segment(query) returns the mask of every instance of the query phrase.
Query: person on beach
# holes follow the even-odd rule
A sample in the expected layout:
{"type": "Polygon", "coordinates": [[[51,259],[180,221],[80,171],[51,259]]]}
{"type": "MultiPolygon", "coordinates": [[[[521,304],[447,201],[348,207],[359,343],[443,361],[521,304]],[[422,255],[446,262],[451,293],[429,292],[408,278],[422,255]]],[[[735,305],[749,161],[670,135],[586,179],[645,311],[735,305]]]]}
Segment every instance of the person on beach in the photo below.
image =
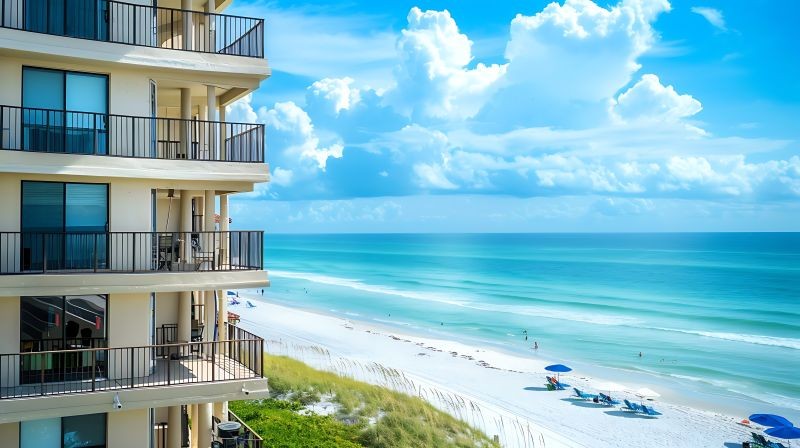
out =
{"type": "Polygon", "coordinates": [[[528,341],[528,334],[527,330],[523,330],[523,333],[525,337],[525,341],[528,341]]]}
{"type": "Polygon", "coordinates": [[[641,359],[643,356],[642,352],[640,351],[638,355],[641,359]]]}
{"type": "Polygon", "coordinates": [[[538,350],[539,346],[538,345],[538,341],[534,341],[534,350],[538,350]]]}

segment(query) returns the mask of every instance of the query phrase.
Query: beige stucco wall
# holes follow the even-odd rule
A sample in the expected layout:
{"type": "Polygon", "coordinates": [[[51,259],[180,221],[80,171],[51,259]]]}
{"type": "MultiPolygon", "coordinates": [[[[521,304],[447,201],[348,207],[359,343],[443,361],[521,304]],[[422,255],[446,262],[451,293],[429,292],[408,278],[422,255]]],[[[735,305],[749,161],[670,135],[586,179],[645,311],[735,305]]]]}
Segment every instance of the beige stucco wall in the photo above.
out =
{"type": "Polygon", "coordinates": [[[136,293],[132,294],[113,294],[109,295],[108,314],[108,341],[109,347],[139,347],[132,350],[111,350],[108,354],[108,373],[110,378],[129,378],[132,374],[137,377],[146,376],[149,369],[153,367],[150,350],[141,347],[151,345],[150,332],[150,295],[146,293],[136,293]]]}
{"type": "Polygon", "coordinates": [[[12,423],[0,424],[0,438],[3,447],[15,448],[19,446],[19,423],[12,423]]]}
{"type": "Polygon", "coordinates": [[[149,409],[123,410],[119,411],[112,411],[107,414],[107,432],[108,448],[141,448],[148,447],[152,431],[149,425],[149,409]]]}
{"type": "MultiPolygon", "coordinates": [[[[20,298],[17,296],[6,297],[0,297],[0,353],[5,354],[18,353],[20,347],[19,343],[20,333],[20,298]]],[[[0,376],[2,380],[0,387],[13,386],[18,383],[18,375],[19,371],[18,366],[19,362],[18,357],[3,357],[0,363],[0,376]]]]}
{"type": "Polygon", "coordinates": [[[178,316],[179,292],[164,292],[156,294],[156,327],[166,324],[176,324],[178,321],[178,316]]]}

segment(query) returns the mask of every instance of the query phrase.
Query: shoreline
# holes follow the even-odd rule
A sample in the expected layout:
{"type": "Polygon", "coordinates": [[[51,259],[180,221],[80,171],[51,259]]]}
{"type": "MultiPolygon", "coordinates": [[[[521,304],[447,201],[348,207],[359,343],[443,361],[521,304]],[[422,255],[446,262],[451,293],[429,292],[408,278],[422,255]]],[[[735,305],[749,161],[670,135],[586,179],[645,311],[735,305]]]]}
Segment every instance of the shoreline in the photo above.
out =
{"type": "MultiPolygon", "coordinates": [[[[630,378],[620,379],[616,370],[611,377],[631,391],[641,387],[657,387],[663,398],[649,404],[665,414],[656,419],[637,418],[616,408],[601,407],[571,399],[572,391],[544,392],[545,366],[553,360],[537,355],[530,358],[492,348],[480,347],[449,340],[409,334],[396,328],[351,316],[344,318],[318,311],[272,303],[256,295],[243,291],[242,298],[256,301],[256,308],[237,306],[228,309],[241,315],[243,327],[254,330],[275,344],[291,343],[294,349],[284,348],[285,354],[325,370],[336,370],[332,360],[352,360],[356,363],[373,363],[400,371],[416,382],[462,397],[503,418],[515,418],[543,437],[549,446],[619,446],[623,444],[659,442],[655,446],[721,446],[726,443],[739,443],[748,438],[750,429],[736,424],[741,418],[719,410],[706,410],[682,402],[660,382],[655,386],[641,379],[644,375],[626,371],[630,378]],[[301,347],[320,347],[328,352],[328,358],[310,355],[301,347]],[[640,431],[646,424],[652,431],[640,431]],[[702,434],[704,439],[701,443],[695,438],[702,434]]],[[[564,381],[594,394],[600,378],[599,371],[580,364],[570,363],[577,370],[561,376],[564,381]]],[[[628,392],[613,393],[615,399],[640,399],[628,392]]],[[[483,430],[491,436],[498,426],[484,423],[483,430]]],[[[523,443],[506,440],[503,446],[529,446],[523,443]]],[[[352,367],[340,373],[358,374],[358,367],[352,367]]],[[[368,374],[363,380],[373,382],[368,374]]]]}
{"type": "MultiPolygon", "coordinates": [[[[560,363],[568,365],[575,370],[571,373],[581,372],[588,378],[606,380],[631,385],[630,390],[645,387],[659,391],[662,400],[678,405],[714,413],[721,413],[741,419],[755,412],[772,412],[787,416],[791,420],[800,420],[800,411],[765,401],[753,396],[727,389],[707,379],[676,376],[634,367],[628,368],[598,365],[590,362],[554,356],[545,351],[523,350],[492,341],[485,341],[473,338],[463,341],[448,338],[449,334],[440,334],[434,329],[423,329],[407,323],[393,323],[390,318],[366,318],[360,314],[334,309],[325,310],[301,305],[288,304],[283,301],[267,303],[341,320],[359,322],[363,325],[379,329],[385,333],[395,333],[404,335],[405,339],[414,338],[440,342],[442,345],[459,344],[465,352],[475,347],[496,352],[523,362],[531,359],[540,361],[546,365],[560,363]]],[[[265,297],[247,290],[241,290],[242,296],[263,302],[265,297]]],[[[635,363],[638,359],[632,358],[631,363],[635,363]]],[[[543,369],[539,369],[538,373],[544,374],[543,369]]],[[[507,370],[515,370],[508,366],[507,370]]]]}

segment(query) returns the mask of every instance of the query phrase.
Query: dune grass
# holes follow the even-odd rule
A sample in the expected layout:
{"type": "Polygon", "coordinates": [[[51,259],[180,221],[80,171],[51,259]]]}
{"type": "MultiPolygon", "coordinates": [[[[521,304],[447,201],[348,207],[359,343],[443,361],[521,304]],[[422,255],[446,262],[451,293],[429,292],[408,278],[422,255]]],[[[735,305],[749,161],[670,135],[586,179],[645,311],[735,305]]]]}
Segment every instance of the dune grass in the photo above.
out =
{"type": "Polygon", "coordinates": [[[366,447],[370,448],[417,447],[500,447],[483,433],[439,410],[419,398],[314,369],[301,362],[285,357],[265,355],[264,366],[268,373],[271,398],[266,400],[230,402],[231,409],[265,439],[265,447],[366,447]],[[329,416],[305,415],[298,413],[305,405],[318,402],[324,397],[338,406],[337,414],[329,416]]]}

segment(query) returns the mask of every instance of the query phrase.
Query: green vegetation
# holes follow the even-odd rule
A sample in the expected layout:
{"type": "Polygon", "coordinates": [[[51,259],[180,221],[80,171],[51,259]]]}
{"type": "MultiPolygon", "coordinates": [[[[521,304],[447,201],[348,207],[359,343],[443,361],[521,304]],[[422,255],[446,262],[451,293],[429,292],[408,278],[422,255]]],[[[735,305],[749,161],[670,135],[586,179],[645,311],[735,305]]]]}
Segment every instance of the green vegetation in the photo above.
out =
{"type": "Polygon", "coordinates": [[[500,447],[479,431],[435,408],[421,399],[314,369],[290,358],[265,355],[265,372],[269,372],[270,399],[262,400],[232,402],[229,407],[256,432],[264,438],[264,447],[342,447],[346,448],[441,447],[500,447]],[[337,405],[338,411],[331,416],[306,415],[302,411],[305,405],[320,402],[323,398],[337,405]]]}

